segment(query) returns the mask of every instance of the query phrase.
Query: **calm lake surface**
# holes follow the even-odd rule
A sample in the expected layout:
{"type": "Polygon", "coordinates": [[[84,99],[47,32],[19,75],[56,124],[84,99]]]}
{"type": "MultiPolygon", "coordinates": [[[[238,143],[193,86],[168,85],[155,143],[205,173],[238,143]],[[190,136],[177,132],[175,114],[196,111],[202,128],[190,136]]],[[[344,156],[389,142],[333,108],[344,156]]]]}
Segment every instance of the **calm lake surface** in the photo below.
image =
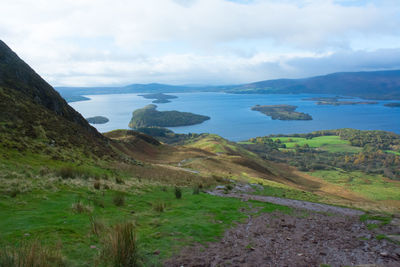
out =
{"type": "MultiPolygon", "coordinates": [[[[400,108],[386,108],[382,104],[396,101],[380,101],[375,105],[346,105],[338,106],[316,105],[314,101],[305,101],[301,99],[319,96],[307,94],[291,95],[271,94],[273,95],[210,93],[173,93],[179,97],[166,104],[156,104],[159,111],[172,110],[185,111],[210,116],[211,119],[200,124],[182,127],[171,127],[170,129],[177,133],[214,133],[233,141],[245,140],[253,137],[274,134],[306,133],[318,130],[345,128],[352,128],[364,130],[385,130],[400,133],[400,108]],[[272,120],[267,115],[249,109],[256,104],[265,105],[286,104],[299,106],[297,111],[308,113],[314,118],[310,121],[286,121],[272,120]]],[[[133,111],[146,105],[151,104],[152,100],[143,98],[137,94],[110,94],[106,95],[87,95],[92,100],[68,103],[85,117],[104,116],[111,120],[105,124],[94,125],[101,133],[117,129],[127,129],[133,111]]],[[[355,98],[351,101],[359,100],[355,98]]]]}

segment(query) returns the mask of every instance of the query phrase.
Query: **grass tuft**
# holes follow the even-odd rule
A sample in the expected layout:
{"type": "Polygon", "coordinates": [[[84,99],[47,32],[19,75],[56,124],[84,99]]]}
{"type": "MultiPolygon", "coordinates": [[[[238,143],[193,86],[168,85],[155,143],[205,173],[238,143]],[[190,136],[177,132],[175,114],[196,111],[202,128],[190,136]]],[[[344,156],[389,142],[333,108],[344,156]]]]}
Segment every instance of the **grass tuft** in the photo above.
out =
{"type": "Polygon", "coordinates": [[[98,197],[94,197],[92,200],[94,206],[100,207],[101,208],[105,208],[105,203],[103,198],[98,197]]]}
{"type": "Polygon", "coordinates": [[[104,222],[103,220],[93,216],[90,216],[89,219],[90,221],[91,231],[94,235],[98,236],[104,231],[106,227],[104,222]]]}
{"type": "Polygon", "coordinates": [[[121,193],[116,193],[113,198],[113,203],[117,206],[124,206],[125,204],[125,196],[121,193]]]}
{"type": "Polygon", "coordinates": [[[166,203],[164,202],[157,202],[153,204],[153,209],[158,212],[164,212],[164,211],[166,208],[166,203]]]}
{"type": "Polygon", "coordinates": [[[43,246],[39,241],[36,240],[29,243],[22,244],[21,246],[13,248],[8,247],[0,249],[0,266],[11,267],[51,267],[55,266],[57,267],[66,266],[66,265],[62,256],[59,248],[48,248],[43,246]]]}
{"type": "Polygon", "coordinates": [[[92,175],[86,170],[82,168],[80,168],[69,166],[62,166],[58,171],[58,175],[62,177],[60,178],[67,179],[83,178],[87,178],[92,175]]]}
{"type": "Polygon", "coordinates": [[[380,221],[382,225],[386,225],[390,223],[392,219],[392,217],[388,215],[378,214],[370,214],[366,213],[366,214],[360,216],[360,221],[365,222],[369,220],[371,220],[380,221]]]}
{"type": "Polygon", "coordinates": [[[77,174],[75,169],[69,166],[66,166],[59,169],[58,174],[60,176],[64,179],[73,178],[75,178],[77,174]]]}
{"type": "Polygon", "coordinates": [[[182,197],[182,192],[181,188],[177,187],[175,187],[175,196],[177,199],[181,199],[182,197]]]}
{"type": "Polygon", "coordinates": [[[95,181],[93,185],[96,190],[100,190],[101,186],[101,185],[100,181],[95,181]]]}
{"type": "Polygon", "coordinates": [[[119,177],[115,177],[115,182],[118,184],[125,184],[125,182],[123,181],[124,180],[119,177]]]}
{"type": "Polygon", "coordinates": [[[9,192],[10,197],[15,198],[20,192],[21,191],[17,188],[12,188],[9,192]]]}
{"type": "Polygon", "coordinates": [[[39,170],[39,172],[40,176],[44,176],[50,174],[51,172],[51,170],[47,167],[43,166],[45,167],[41,167],[39,170]]]}
{"type": "Polygon", "coordinates": [[[76,202],[72,204],[72,210],[76,213],[80,213],[78,214],[85,213],[90,213],[94,210],[93,209],[91,206],[87,205],[84,204],[81,200],[77,200],[76,202]]]}
{"type": "Polygon", "coordinates": [[[134,226],[132,223],[124,223],[122,224],[118,224],[112,228],[104,241],[104,246],[101,255],[104,261],[110,264],[106,266],[123,267],[128,267],[139,266],[140,262],[138,252],[138,246],[134,226]]]}
{"type": "Polygon", "coordinates": [[[193,195],[198,195],[200,192],[200,187],[199,186],[195,186],[193,189],[193,195]]]}

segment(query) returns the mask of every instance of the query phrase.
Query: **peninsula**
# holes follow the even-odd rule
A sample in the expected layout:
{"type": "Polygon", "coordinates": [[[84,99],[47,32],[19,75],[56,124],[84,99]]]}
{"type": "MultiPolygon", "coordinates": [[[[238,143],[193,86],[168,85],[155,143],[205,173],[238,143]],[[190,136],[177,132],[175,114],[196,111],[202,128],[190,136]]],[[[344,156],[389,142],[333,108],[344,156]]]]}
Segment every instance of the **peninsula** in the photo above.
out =
{"type": "Polygon", "coordinates": [[[271,117],[274,120],[312,120],[312,117],[308,114],[300,112],[296,112],[297,106],[289,105],[256,105],[251,108],[252,110],[261,112],[262,113],[266,115],[271,117]]]}
{"type": "Polygon", "coordinates": [[[171,111],[158,111],[156,105],[151,104],[139,109],[135,110],[132,115],[132,118],[129,124],[129,128],[136,129],[142,127],[149,127],[154,126],[165,127],[169,127],[186,126],[191,125],[198,124],[210,119],[210,117],[191,113],[187,112],[171,111]]]}
{"type": "Polygon", "coordinates": [[[139,95],[147,99],[156,99],[151,103],[167,103],[172,102],[168,99],[174,99],[179,97],[172,95],[168,95],[161,93],[155,93],[151,94],[139,95]]]}
{"type": "Polygon", "coordinates": [[[354,101],[338,100],[343,97],[313,97],[315,98],[310,98],[304,99],[302,100],[311,101],[316,101],[316,104],[319,105],[332,105],[336,106],[343,105],[361,105],[378,104],[378,102],[374,101],[354,101]]]}

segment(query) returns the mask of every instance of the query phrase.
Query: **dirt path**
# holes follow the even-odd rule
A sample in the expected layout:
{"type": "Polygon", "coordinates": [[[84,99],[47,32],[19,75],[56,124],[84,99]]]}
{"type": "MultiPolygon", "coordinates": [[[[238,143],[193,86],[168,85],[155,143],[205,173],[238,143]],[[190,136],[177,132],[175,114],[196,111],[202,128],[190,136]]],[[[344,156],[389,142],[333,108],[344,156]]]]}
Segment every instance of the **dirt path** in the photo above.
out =
{"type": "Polygon", "coordinates": [[[182,160],[178,163],[177,167],[181,169],[182,170],[196,174],[200,174],[200,171],[194,170],[189,168],[185,168],[184,165],[185,164],[189,162],[193,162],[192,161],[204,158],[204,157],[198,157],[194,158],[190,158],[182,160]]]}
{"type": "Polygon", "coordinates": [[[250,195],[237,193],[225,194],[217,190],[208,193],[225,197],[234,197],[246,200],[250,199],[289,206],[295,208],[293,213],[285,214],[278,212],[262,214],[254,217],[255,210],[248,213],[248,219],[246,223],[240,224],[228,230],[220,241],[204,245],[198,244],[188,247],[164,263],[165,266],[271,266],[277,267],[282,266],[308,267],[313,266],[319,267],[323,264],[330,266],[375,266],[400,267],[400,246],[384,239],[378,240],[375,233],[367,229],[366,225],[360,221],[359,217],[363,212],[356,210],[309,202],[272,197],[250,195]]]}
{"type": "Polygon", "coordinates": [[[220,241],[203,246],[199,244],[186,248],[178,255],[165,262],[165,266],[293,266],[297,267],[308,266],[320,266],[325,263],[331,266],[355,266],[360,265],[393,267],[400,266],[400,246],[394,244],[385,240],[377,240],[360,220],[356,216],[330,215],[316,213],[304,214],[304,212],[296,212],[290,215],[276,212],[263,214],[256,217],[250,216],[246,224],[241,224],[227,231],[220,241]]]}
{"type": "Polygon", "coordinates": [[[255,200],[263,202],[267,202],[282,205],[296,208],[300,209],[304,209],[316,212],[322,212],[340,214],[350,216],[359,216],[365,213],[361,211],[352,209],[334,206],[323,204],[304,201],[288,199],[275,197],[254,195],[238,193],[230,193],[226,194],[220,191],[214,190],[216,191],[210,191],[207,193],[214,195],[225,197],[230,197],[239,198],[245,200],[255,200]]]}
{"type": "Polygon", "coordinates": [[[176,170],[178,170],[187,172],[195,174],[200,174],[200,172],[198,171],[187,168],[185,168],[177,166],[173,166],[164,164],[155,164],[155,165],[171,169],[176,170]]]}

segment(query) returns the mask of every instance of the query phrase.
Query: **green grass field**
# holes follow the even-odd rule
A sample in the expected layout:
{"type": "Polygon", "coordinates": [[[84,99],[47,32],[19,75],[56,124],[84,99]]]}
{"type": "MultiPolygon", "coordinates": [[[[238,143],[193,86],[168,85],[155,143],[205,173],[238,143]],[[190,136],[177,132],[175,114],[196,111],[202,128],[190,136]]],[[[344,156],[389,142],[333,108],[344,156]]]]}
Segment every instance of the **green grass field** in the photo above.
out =
{"type": "Polygon", "coordinates": [[[262,190],[256,190],[256,191],[252,193],[256,195],[269,196],[285,198],[315,202],[321,202],[324,198],[320,196],[312,193],[301,190],[300,190],[293,188],[280,186],[272,186],[274,185],[268,186],[264,185],[262,190]]]}
{"type": "Polygon", "coordinates": [[[400,152],[391,150],[385,150],[385,152],[393,154],[400,156],[400,152]]]}
{"type": "MultiPolygon", "coordinates": [[[[93,217],[104,222],[107,227],[120,222],[133,221],[136,226],[141,254],[149,265],[159,265],[162,259],[170,256],[180,248],[193,242],[205,242],[212,241],[223,234],[224,230],[231,226],[233,222],[239,222],[247,217],[239,209],[249,209],[249,204],[236,199],[216,197],[206,194],[192,195],[192,189],[184,189],[182,199],[176,199],[173,188],[153,187],[148,187],[137,193],[121,193],[111,190],[103,190],[99,191],[66,186],[54,190],[30,192],[13,197],[0,195],[0,245],[15,245],[23,240],[38,239],[47,245],[54,246],[58,243],[62,243],[62,252],[72,266],[92,266],[102,245],[102,238],[91,233],[90,218],[93,217]],[[89,207],[91,211],[80,213],[73,212],[72,205],[79,201],[89,207]],[[114,206],[113,199],[116,194],[124,194],[126,203],[122,206],[114,206]],[[165,212],[160,212],[155,210],[153,206],[158,203],[165,205],[165,212]]],[[[276,210],[289,211],[287,207],[253,201],[251,205],[261,207],[263,212],[268,212],[276,210]]]]}
{"type": "Polygon", "coordinates": [[[386,179],[379,175],[371,175],[360,172],[331,171],[330,171],[316,171],[312,172],[309,172],[309,174],[323,179],[333,184],[339,185],[358,193],[364,196],[369,199],[377,201],[384,200],[400,200],[400,182],[396,181],[391,181],[386,179]]]}
{"type": "Polygon", "coordinates": [[[311,139],[302,138],[298,137],[282,137],[272,138],[274,141],[278,139],[285,144],[287,148],[294,148],[296,144],[300,146],[304,146],[306,144],[313,148],[319,148],[326,151],[331,152],[343,152],[356,153],[362,150],[362,148],[351,146],[349,141],[340,139],[340,136],[322,136],[318,137],[315,137],[311,139]]]}

